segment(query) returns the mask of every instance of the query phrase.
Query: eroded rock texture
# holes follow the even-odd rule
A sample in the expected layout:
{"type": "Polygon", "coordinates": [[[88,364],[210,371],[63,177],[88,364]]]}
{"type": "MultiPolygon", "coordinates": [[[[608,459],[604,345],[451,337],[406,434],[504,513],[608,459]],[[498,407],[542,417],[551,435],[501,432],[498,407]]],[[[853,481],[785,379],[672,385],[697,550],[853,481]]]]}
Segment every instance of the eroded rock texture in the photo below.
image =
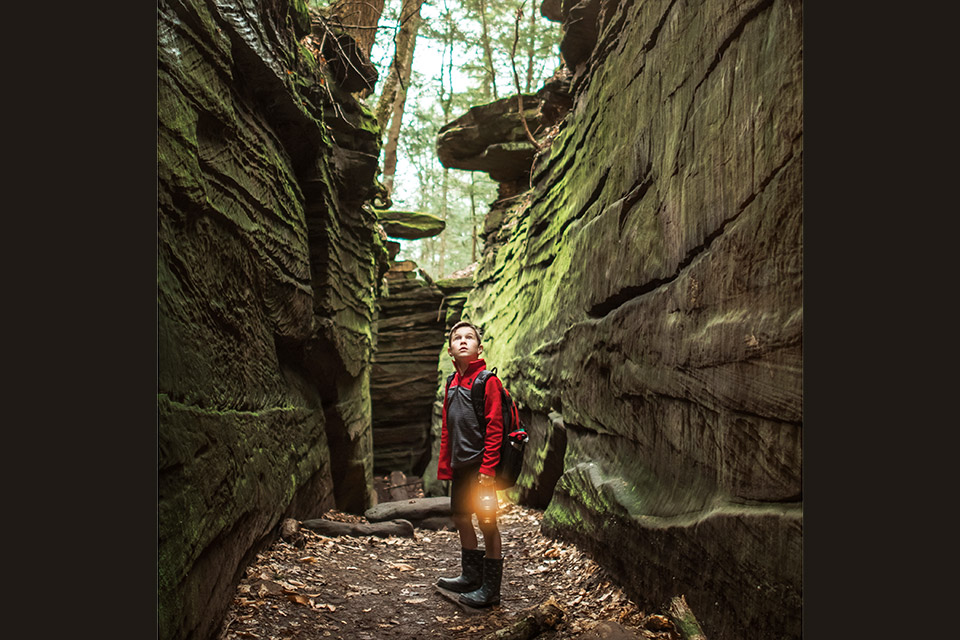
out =
{"type": "Polygon", "coordinates": [[[158,634],[160,638],[214,638],[246,561],[286,517],[307,518],[333,507],[360,513],[371,504],[372,472],[369,382],[376,289],[388,262],[372,211],[361,206],[374,192],[380,136],[372,114],[333,82],[320,83],[322,71],[300,40],[310,33],[310,18],[301,0],[234,1],[162,0],[158,6],[158,422],[159,540],[158,634]]]}
{"type": "Polygon", "coordinates": [[[483,171],[499,182],[515,181],[528,175],[535,152],[534,146],[526,132],[527,128],[535,135],[540,132],[539,113],[540,102],[536,96],[523,96],[524,114],[526,129],[518,109],[520,103],[515,95],[489,104],[472,107],[466,114],[442,127],[438,132],[437,152],[440,162],[446,167],[451,168],[483,171]]]}
{"type": "Polygon", "coordinates": [[[659,603],[683,593],[711,639],[801,637],[802,219],[802,29],[800,1],[756,0],[724,3],[612,0],[552,3],[542,13],[563,22],[571,104],[547,150],[536,158],[529,194],[497,203],[490,214],[483,257],[463,314],[485,328],[485,356],[520,402],[533,434],[527,460],[528,470],[515,491],[520,500],[547,506],[544,527],[555,535],[577,541],[613,570],[638,600],[659,603]]]}
{"type": "Polygon", "coordinates": [[[408,475],[421,476],[431,454],[430,432],[433,398],[437,384],[437,350],[444,338],[442,306],[444,295],[433,283],[423,278],[412,260],[393,264],[387,274],[387,290],[379,302],[378,346],[373,365],[371,380],[374,458],[374,471],[379,475],[399,470],[408,475]]]}
{"type": "Polygon", "coordinates": [[[377,210],[378,220],[388,237],[412,240],[420,239],[439,235],[447,225],[443,219],[428,213],[413,211],[401,211],[391,210],[381,211],[377,210]]]}

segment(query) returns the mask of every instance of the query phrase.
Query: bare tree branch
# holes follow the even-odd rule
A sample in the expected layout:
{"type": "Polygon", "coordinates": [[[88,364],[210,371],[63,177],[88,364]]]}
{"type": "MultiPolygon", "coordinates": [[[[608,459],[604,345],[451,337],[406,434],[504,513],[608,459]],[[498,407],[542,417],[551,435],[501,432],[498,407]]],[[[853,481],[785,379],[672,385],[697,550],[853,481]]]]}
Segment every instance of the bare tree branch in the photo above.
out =
{"type": "Polygon", "coordinates": [[[517,90],[518,110],[523,126],[530,141],[538,152],[542,150],[543,146],[535,138],[531,132],[524,114],[523,103],[523,95],[521,91],[520,83],[516,65],[516,51],[519,38],[519,25],[523,15],[522,4],[517,6],[515,16],[515,33],[511,53],[511,63],[516,91],[517,90]]]}

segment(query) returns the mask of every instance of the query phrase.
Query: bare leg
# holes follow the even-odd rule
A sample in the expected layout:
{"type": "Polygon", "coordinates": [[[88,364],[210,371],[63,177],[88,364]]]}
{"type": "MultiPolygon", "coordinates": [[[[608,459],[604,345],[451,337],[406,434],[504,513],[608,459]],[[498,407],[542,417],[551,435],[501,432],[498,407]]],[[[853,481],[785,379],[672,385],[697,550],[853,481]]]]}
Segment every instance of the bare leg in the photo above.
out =
{"type": "MultiPolygon", "coordinates": [[[[478,548],[478,541],[472,519],[472,514],[458,514],[452,516],[453,521],[458,531],[462,548],[472,550],[478,548]]],[[[499,549],[499,535],[498,537],[498,551],[499,549]]]]}
{"type": "Polygon", "coordinates": [[[483,536],[485,548],[485,558],[501,559],[501,537],[496,522],[489,524],[480,524],[480,528],[483,536]]]}

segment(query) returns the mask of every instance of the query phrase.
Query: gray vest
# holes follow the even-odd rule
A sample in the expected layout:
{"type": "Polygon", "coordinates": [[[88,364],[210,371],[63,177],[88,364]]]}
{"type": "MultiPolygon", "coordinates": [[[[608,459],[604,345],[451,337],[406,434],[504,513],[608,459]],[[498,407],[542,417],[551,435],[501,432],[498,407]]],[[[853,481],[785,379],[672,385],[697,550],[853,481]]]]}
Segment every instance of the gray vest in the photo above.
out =
{"type": "Polygon", "coordinates": [[[470,389],[451,384],[447,396],[447,432],[451,458],[451,468],[455,469],[480,464],[483,456],[485,435],[480,426],[472,402],[470,389]]]}

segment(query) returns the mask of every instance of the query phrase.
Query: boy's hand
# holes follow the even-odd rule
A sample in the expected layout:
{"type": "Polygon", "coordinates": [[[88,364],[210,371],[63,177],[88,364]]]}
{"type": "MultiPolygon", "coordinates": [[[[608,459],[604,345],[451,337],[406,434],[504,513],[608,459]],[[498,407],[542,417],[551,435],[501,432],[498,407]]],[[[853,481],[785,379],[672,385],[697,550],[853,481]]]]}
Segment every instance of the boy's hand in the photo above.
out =
{"type": "Polygon", "coordinates": [[[495,482],[495,478],[484,474],[479,474],[479,485],[484,486],[493,485],[495,482]]]}

